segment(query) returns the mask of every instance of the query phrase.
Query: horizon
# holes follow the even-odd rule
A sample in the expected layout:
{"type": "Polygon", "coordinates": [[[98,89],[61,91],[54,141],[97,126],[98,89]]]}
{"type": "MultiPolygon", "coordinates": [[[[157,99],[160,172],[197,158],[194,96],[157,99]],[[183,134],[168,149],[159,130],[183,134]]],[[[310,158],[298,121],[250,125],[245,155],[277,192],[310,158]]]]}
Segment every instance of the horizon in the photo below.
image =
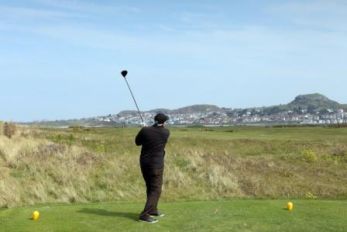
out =
{"type": "Polygon", "coordinates": [[[299,95],[307,93],[319,93],[342,104],[347,103],[347,96],[345,92],[347,68],[343,61],[347,59],[347,32],[344,23],[347,19],[347,3],[338,0],[326,1],[269,1],[255,2],[250,0],[237,2],[204,0],[198,2],[191,0],[180,2],[149,0],[145,2],[137,0],[130,2],[122,0],[118,1],[46,0],[13,1],[5,0],[0,3],[0,78],[2,85],[0,93],[0,120],[22,122],[92,117],[127,110],[136,110],[127,88],[119,73],[126,68],[129,72],[127,78],[142,112],[159,108],[175,109],[196,104],[208,104],[231,108],[248,108],[286,104],[299,95]]]}
{"type": "MultiPolygon", "coordinates": [[[[294,97],[293,97],[292,101],[286,103],[282,103],[277,105],[264,105],[260,106],[242,107],[238,108],[221,106],[222,105],[208,104],[199,104],[186,105],[175,108],[165,108],[161,107],[157,108],[143,110],[139,109],[141,113],[152,111],[157,111],[157,113],[162,112],[159,110],[170,110],[168,111],[176,110],[188,107],[197,106],[205,106],[203,105],[210,106],[214,106],[219,108],[223,108],[235,110],[239,110],[257,108],[264,108],[277,106],[284,105],[288,104],[295,100],[296,97],[301,96],[316,95],[320,95],[324,97],[327,97],[329,100],[334,101],[340,104],[341,105],[347,105],[347,104],[336,101],[335,100],[328,97],[319,93],[310,93],[306,94],[301,94],[294,97]]],[[[42,122],[56,121],[75,120],[86,119],[96,117],[101,117],[109,115],[116,115],[120,113],[130,111],[128,112],[133,112],[137,114],[137,110],[135,109],[124,109],[117,112],[104,114],[105,115],[91,115],[78,118],[64,118],[48,120],[47,119],[28,121],[22,121],[18,123],[42,122]]]]}

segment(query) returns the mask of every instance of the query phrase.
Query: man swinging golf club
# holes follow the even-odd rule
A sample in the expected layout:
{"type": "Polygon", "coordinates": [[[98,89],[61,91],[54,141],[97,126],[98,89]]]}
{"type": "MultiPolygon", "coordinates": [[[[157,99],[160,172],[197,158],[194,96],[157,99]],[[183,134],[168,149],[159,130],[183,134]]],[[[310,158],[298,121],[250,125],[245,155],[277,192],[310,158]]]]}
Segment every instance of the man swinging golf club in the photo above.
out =
{"type": "Polygon", "coordinates": [[[139,220],[144,222],[151,223],[155,223],[159,221],[153,217],[161,217],[165,215],[158,211],[158,203],[160,196],[162,188],[164,164],[165,146],[168,140],[170,134],[169,130],[164,127],[165,122],[169,119],[165,114],[159,113],[154,117],[155,124],[149,127],[143,127],[138,133],[135,139],[136,146],[142,146],[140,158],[140,165],[143,177],[145,181],[146,185],[147,200],[144,209],[139,216],[139,220]]]}
{"type": "MultiPolygon", "coordinates": [[[[164,123],[169,119],[166,115],[159,113],[154,118],[155,124],[150,127],[143,127],[139,132],[135,139],[136,145],[142,146],[140,158],[140,163],[142,174],[146,184],[147,192],[147,200],[144,209],[140,215],[139,220],[148,223],[155,223],[159,221],[151,216],[164,216],[164,214],[160,213],[157,207],[161,192],[163,175],[164,165],[165,146],[169,137],[169,130],[164,127],[164,123]]],[[[145,123],[133,93],[126,78],[128,71],[124,70],[120,72],[126,83],[134,102],[143,125],[145,125],[145,123]]]]}

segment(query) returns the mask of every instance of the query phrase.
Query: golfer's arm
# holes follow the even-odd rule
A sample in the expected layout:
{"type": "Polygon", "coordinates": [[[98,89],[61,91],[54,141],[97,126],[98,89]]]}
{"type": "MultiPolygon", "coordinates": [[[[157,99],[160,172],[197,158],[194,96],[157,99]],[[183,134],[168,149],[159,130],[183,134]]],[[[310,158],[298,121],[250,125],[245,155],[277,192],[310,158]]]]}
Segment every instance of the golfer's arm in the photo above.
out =
{"type": "Polygon", "coordinates": [[[143,142],[142,135],[142,130],[140,130],[140,131],[137,135],[135,139],[135,144],[138,146],[142,145],[142,140],[143,142]]]}

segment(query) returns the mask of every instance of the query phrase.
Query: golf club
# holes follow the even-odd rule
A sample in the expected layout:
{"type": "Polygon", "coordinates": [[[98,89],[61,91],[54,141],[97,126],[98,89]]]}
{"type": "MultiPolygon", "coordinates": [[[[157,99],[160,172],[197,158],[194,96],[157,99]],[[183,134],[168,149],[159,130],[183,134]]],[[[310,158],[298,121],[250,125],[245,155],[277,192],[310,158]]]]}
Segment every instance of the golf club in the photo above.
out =
{"type": "Polygon", "coordinates": [[[128,71],[127,70],[123,70],[122,72],[121,70],[121,75],[122,75],[127,85],[132,97],[137,109],[139,115],[141,119],[143,125],[145,125],[144,120],[142,116],[139,108],[133,93],[128,82],[126,78],[126,76],[128,73],[128,71]]]}

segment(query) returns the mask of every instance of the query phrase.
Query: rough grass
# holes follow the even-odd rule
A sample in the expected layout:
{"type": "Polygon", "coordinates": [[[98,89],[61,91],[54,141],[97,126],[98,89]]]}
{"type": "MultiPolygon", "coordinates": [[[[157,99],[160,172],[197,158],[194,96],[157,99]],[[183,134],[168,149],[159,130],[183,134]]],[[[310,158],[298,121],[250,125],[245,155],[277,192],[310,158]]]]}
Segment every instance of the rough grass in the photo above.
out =
{"type": "Polygon", "coordinates": [[[294,200],[294,210],[290,212],[284,209],[287,201],[281,200],[243,200],[235,199],[230,201],[177,202],[173,203],[169,202],[161,204],[160,208],[167,214],[156,224],[150,225],[135,221],[144,204],[138,203],[109,203],[87,204],[57,205],[44,205],[32,207],[16,208],[1,210],[0,215],[1,229],[8,232],[23,231],[60,231],[91,232],[98,231],[102,232],[111,231],[144,231],[197,231],[202,232],[221,231],[240,231],[257,232],[286,231],[290,232],[297,231],[314,232],[319,231],[330,232],[339,232],[346,231],[347,226],[346,213],[347,201],[307,200],[294,200]],[[35,210],[39,210],[41,217],[38,221],[30,220],[31,213],[35,210]]]}
{"type": "MultiPolygon", "coordinates": [[[[303,198],[307,199],[328,198],[347,198],[347,128],[279,128],[237,127],[235,128],[171,128],[171,137],[167,149],[164,183],[163,201],[198,200],[221,199],[237,197],[248,198],[303,198]]],[[[144,200],[144,185],[138,165],[139,147],[134,146],[134,138],[139,128],[59,129],[43,129],[22,127],[11,140],[0,134],[0,207],[9,207],[50,202],[62,202],[66,203],[111,201],[118,200],[139,202],[144,200]]]]}

